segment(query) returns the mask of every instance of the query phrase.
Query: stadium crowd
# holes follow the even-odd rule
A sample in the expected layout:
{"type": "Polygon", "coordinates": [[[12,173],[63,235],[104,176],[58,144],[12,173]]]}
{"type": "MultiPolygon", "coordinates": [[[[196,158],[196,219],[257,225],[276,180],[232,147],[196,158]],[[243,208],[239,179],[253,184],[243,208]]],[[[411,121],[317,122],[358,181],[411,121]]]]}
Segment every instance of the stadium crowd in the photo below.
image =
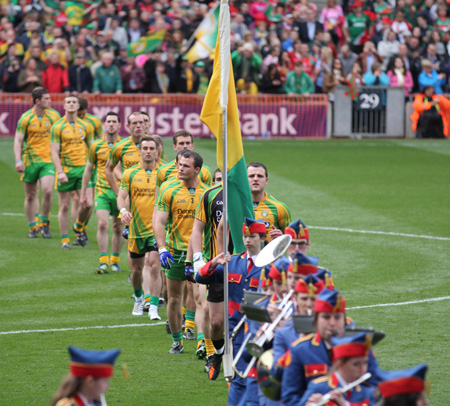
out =
{"type": "MultiPolygon", "coordinates": [[[[362,84],[403,87],[406,95],[420,91],[427,85],[433,86],[435,95],[449,91],[450,17],[450,4],[444,0],[349,0],[343,0],[342,5],[329,0],[320,11],[316,4],[307,0],[263,1],[248,1],[230,0],[232,61],[238,92],[250,94],[263,93],[292,94],[329,93],[331,98],[335,86],[346,86],[352,89],[362,84]]],[[[101,1],[1,0],[0,5],[0,87],[5,92],[31,92],[36,86],[43,86],[53,93],[73,92],[77,94],[96,93],[205,93],[212,70],[212,59],[193,60],[185,56],[197,27],[209,14],[214,5],[205,1],[183,0],[105,0],[101,1]],[[149,54],[130,54],[128,45],[162,29],[166,33],[158,48],[149,54]]]]}
{"type": "MultiPolygon", "coordinates": [[[[234,256],[223,251],[223,188],[220,170],[211,172],[195,149],[193,136],[183,129],[173,135],[174,160],[165,162],[162,139],[151,131],[152,124],[146,112],[134,111],[126,118],[130,136],[123,139],[119,136],[120,116],[112,111],[105,115],[103,122],[88,112],[87,100],[69,92],[64,98],[64,116],[51,108],[51,94],[40,86],[32,91],[33,107],[20,117],[14,141],[15,167],[22,176],[30,238],[52,238],[49,213],[55,185],[59,199],[58,218],[62,251],[87,245],[88,222],[94,208],[97,218],[98,266],[94,272],[99,275],[122,271],[120,264],[122,244],[125,240],[133,297],[132,316],[141,317],[147,312],[150,322],[161,320],[158,307],[168,305],[166,329],[171,338],[170,354],[184,353],[184,340],[196,340],[195,356],[206,361],[203,368],[211,381],[220,377],[226,335],[232,339],[235,374],[229,381],[228,405],[247,406],[328,404],[326,399],[339,406],[373,406],[383,397],[382,406],[428,406],[425,388],[426,365],[422,364],[405,370],[388,372],[380,369],[372,347],[385,335],[372,329],[356,328],[356,322],[346,316],[346,299],[335,285],[330,271],[320,266],[317,257],[307,256],[311,242],[308,228],[301,219],[292,220],[290,208],[266,191],[270,176],[267,167],[262,162],[250,162],[243,170],[242,184],[249,187],[249,215],[238,219],[239,229],[229,227],[234,256]],[[288,238],[287,257],[277,258],[279,236],[288,238]],[[261,250],[271,240],[277,248],[261,256],[261,250]],[[113,228],[111,251],[108,230],[111,218],[113,228]],[[225,285],[228,289],[228,309],[224,304],[225,285]],[[228,280],[224,281],[224,266],[228,262],[228,280]],[[245,292],[261,293],[251,300],[245,292]],[[265,314],[265,323],[254,314],[265,314]],[[76,240],[71,244],[72,229],[76,240]],[[39,187],[43,193],[39,203],[39,187]],[[72,219],[69,211],[72,199],[72,219]]],[[[98,400],[107,388],[117,351],[94,354],[71,348],[71,374],[58,391],[51,405],[99,405],[98,400]]],[[[124,290],[125,301],[131,292],[124,290]]]]}

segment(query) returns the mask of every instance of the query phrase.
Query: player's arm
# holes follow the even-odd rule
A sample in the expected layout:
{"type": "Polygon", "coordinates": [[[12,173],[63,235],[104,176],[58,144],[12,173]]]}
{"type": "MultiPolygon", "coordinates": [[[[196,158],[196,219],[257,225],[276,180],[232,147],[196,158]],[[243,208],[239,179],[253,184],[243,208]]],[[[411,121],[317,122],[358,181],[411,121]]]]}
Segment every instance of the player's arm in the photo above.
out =
{"type": "Polygon", "coordinates": [[[113,171],[114,171],[114,166],[110,159],[109,158],[105,166],[105,176],[111,188],[114,192],[117,197],[119,193],[119,189],[116,182],[113,171]]]}
{"type": "Polygon", "coordinates": [[[154,233],[157,245],[160,249],[165,248],[165,225],[169,217],[169,213],[164,211],[158,210],[156,210],[154,214],[153,221],[153,225],[154,233]]]}
{"type": "Polygon", "coordinates": [[[22,160],[22,152],[24,140],[24,134],[20,132],[16,132],[14,140],[14,147],[13,147],[15,158],[15,167],[18,172],[22,172],[26,169],[22,160]]]}
{"type": "Polygon", "coordinates": [[[132,214],[129,211],[129,206],[128,191],[124,189],[121,188],[118,192],[117,199],[117,205],[118,209],[121,214],[121,220],[123,224],[128,225],[130,224],[132,218],[132,214]]]}
{"type": "Polygon", "coordinates": [[[61,164],[60,155],[60,144],[57,142],[51,142],[51,157],[57,174],[58,182],[61,183],[67,183],[68,181],[67,175],[64,172],[61,164]]]}
{"type": "Polygon", "coordinates": [[[86,192],[88,184],[91,178],[94,166],[93,162],[87,161],[83,175],[82,181],[82,185],[80,195],[80,203],[83,208],[86,208],[87,204],[87,199],[86,192]]]}
{"type": "MultiPolygon", "coordinates": [[[[222,217],[218,225],[217,234],[217,246],[218,252],[224,252],[223,247],[223,226],[224,228],[223,221],[223,217],[222,217]]],[[[227,227],[227,228],[228,242],[229,240],[229,227],[227,227]]]]}
{"type": "Polygon", "coordinates": [[[120,166],[119,164],[115,166],[113,170],[113,174],[115,178],[116,179],[120,181],[121,181],[122,177],[122,175],[121,164],[120,166]]]}

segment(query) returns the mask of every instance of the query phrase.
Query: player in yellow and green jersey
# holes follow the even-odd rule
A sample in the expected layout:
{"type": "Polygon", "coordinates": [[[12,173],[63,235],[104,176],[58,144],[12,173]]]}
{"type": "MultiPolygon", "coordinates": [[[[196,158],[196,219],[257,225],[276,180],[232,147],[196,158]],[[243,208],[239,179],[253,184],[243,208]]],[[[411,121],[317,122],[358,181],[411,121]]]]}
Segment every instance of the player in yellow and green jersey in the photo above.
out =
{"type": "Polygon", "coordinates": [[[53,124],[60,119],[60,115],[57,111],[50,108],[51,100],[49,92],[42,87],[36,87],[32,93],[34,107],[25,112],[20,118],[18,123],[14,141],[15,169],[22,174],[21,179],[24,183],[25,195],[25,211],[29,227],[29,238],[38,238],[38,220],[41,232],[44,238],[51,238],[49,227],[49,215],[52,203],[54,180],[55,173],[50,152],[51,129],[53,124]],[[38,181],[40,182],[42,193],[41,214],[38,219],[39,197],[38,181]]]}
{"type": "MultiPolygon", "coordinates": [[[[140,153],[141,159],[140,163],[124,172],[121,181],[117,204],[122,216],[122,223],[130,226],[129,233],[128,248],[132,272],[132,281],[134,292],[136,298],[132,314],[138,316],[143,314],[144,301],[143,280],[143,271],[147,261],[151,264],[159,259],[153,231],[152,223],[156,194],[156,159],[158,155],[156,141],[151,137],[142,137],[140,144],[140,153]]],[[[161,287],[161,273],[159,267],[150,266],[150,277],[151,275],[149,318],[153,320],[161,320],[158,314],[158,306],[161,287]]]]}
{"type": "Polygon", "coordinates": [[[70,221],[69,216],[69,211],[71,191],[76,191],[79,196],[82,184],[82,179],[86,162],[86,146],[89,147],[93,139],[93,135],[90,129],[82,120],[77,117],[77,113],[79,106],[77,97],[72,94],[68,94],[64,100],[64,105],[65,115],[52,126],[51,133],[51,154],[58,180],[57,186],[59,201],[59,210],[58,215],[62,244],[62,249],[70,249],[69,226],[70,221]]]}
{"type": "MultiPolygon", "coordinates": [[[[94,201],[94,188],[96,184],[96,168],[94,168],[91,179],[88,184],[87,194],[86,192],[87,202],[85,208],[80,208],[79,200],[76,193],[72,191],[72,219],[74,223],[74,230],[78,237],[79,236],[73,245],[79,245],[88,241],[86,231],[87,225],[92,214],[94,201]]],[[[79,97],[79,109],[76,115],[85,122],[91,129],[93,133],[93,138],[96,139],[103,135],[103,125],[100,119],[91,114],[87,113],[88,103],[85,98],[79,97]]]]}
{"type": "MultiPolygon", "coordinates": [[[[195,217],[195,211],[202,195],[209,188],[197,178],[204,161],[200,155],[192,151],[185,151],[183,155],[179,158],[178,173],[179,180],[162,185],[158,195],[154,224],[156,241],[159,248],[161,264],[166,270],[166,274],[168,297],[167,311],[173,342],[170,353],[182,353],[183,346],[181,300],[186,278],[184,264],[195,217]],[[167,248],[165,234],[166,222],[168,226],[168,233],[167,248]]],[[[190,310],[187,305],[186,327],[189,327],[188,320],[195,326],[195,311],[190,310]]],[[[187,275],[192,278],[191,274],[187,275]]]]}
{"type": "MultiPolygon", "coordinates": [[[[184,130],[180,130],[175,133],[173,137],[173,149],[177,152],[185,149],[188,150],[193,150],[194,148],[193,138],[192,134],[184,130]]],[[[171,178],[176,178],[178,173],[178,169],[176,164],[176,160],[174,160],[162,166],[158,171],[157,189],[159,189],[164,182],[171,178]]],[[[210,169],[206,165],[201,168],[199,175],[200,181],[211,187],[212,181],[212,177],[210,169]]]]}
{"type": "Polygon", "coordinates": [[[285,229],[291,222],[291,216],[290,211],[286,205],[265,192],[265,188],[268,183],[268,171],[264,164],[257,162],[252,162],[247,165],[247,172],[252,196],[255,219],[264,221],[267,229],[266,241],[270,241],[275,238],[282,235],[285,229]]]}
{"type": "Polygon", "coordinates": [[[120,256],[123,240],[121,237],[122,229],[122,225],[121,221],[118,217],[119,212],[117,208],[117,198],[106,179],[104,170],[112,148],[122,139],[119,136],[120,122],[120,118],[118,114],[111,111],[105,115],[105,134],[99,139],[94,141],[89,148],[88,158],[82,181],[82,186],[80,198],[80,204],[82,208],[88,205],[88,198],[87,194],[89,190],[88,184],[91,180],[94,169],[97,171],[97,179],[95,189],[95,207],[97,218],[97,241],[99,249],[99,265],[95,273],[102,274],[108,273],[110,263],[112,271],[121,271],[119,264],[120,256]],[[111,259],[108,253],[109,242],[108,237],[109,218],[110,214],[113,218],[112,222],[113,226],[112,249],[111,259]]]}

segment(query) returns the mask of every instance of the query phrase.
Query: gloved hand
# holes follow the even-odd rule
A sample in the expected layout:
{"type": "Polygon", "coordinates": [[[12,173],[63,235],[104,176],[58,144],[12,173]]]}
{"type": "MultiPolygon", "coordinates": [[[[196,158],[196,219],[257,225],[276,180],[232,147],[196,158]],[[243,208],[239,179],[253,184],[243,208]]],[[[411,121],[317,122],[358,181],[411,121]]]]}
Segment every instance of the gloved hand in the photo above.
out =
{"type": "Polygon", "coordinates": [[[187,281],[194,283],[196,283],[194,276],[195,275],[193,266],[192,262],[188,261],[186,261],[185,264],[185,276],[187,281]]]}
{"type": "Polygon", "coordinates": [[[193,254],[193,264],[194,272],[197,273],[205,264],[201,251],[193,254]]]}
{"type": "Polygon", "coordinates": [[[164,247],[158,250],[160,257],[161,266],[167,269],[171,269],[171,264],[170,262],[174,263],[174,259],[170,252],[164,247]]]}

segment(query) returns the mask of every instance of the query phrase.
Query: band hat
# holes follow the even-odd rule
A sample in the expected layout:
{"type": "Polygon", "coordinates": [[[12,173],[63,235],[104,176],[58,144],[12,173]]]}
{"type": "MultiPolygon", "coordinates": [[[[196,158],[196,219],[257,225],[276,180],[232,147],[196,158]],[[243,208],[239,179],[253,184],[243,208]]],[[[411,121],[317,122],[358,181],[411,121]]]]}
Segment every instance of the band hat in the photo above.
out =
{"type": "Polygon", "coordinates": [[[315,274],[318,272],[318,257],[310,257],[302,253],[297,251],[293,257],[294,266],[292,272],[298,274],[304,275],[315,274]]]}
{"type": "Polygon", "coordinates": [[[94,378],[108,378],[112,376],[114,364],[116,359],[120,353],[120,350],[96,351],[86,350],[70,346],[68,349],[71,358],[70,367],[72,376],[80,378],[84,378],[91,376],[94,378]]]}
{"type": "Polygon", "coordinates": [[[314,275],[324,282],[325,287],[326,287],[329,289],[334,289],[334,283],[330,271],[324,268],[319,268],[317,274],[314,275]]]}
{"type": "Polygon", "coordinates": [[[271,267],[263,267],[261,271],[260,280],[260,288],[272,286],[273,285],[272,280],[269,275],[270,273],[271,267]]]}
{"type": "Polygon", "coordinates": [[[426,364],[420,364],[407,369],[391,371],[380,371],[380,375],[381,381],[378,385],[380,393],[383,398],[388,398],[394,396],[415,393],[422,393],[426,388],[426,382],[425,380],[428,367],[426,364]]]}
{"type": "Polygon", "coordinates": [[[305,240],[309,240],[309,233],[308,229],[301,219],[299,219],[294,222],[288,225],[285,229],[284,234],[291,235],[292,238],[295,239],[305,240]]]}
{"type": "Polygon", "coordinates": [[[348,337],[332,337],[331,339],[333,347],[332,348],[332,357],[333,361],[343,358],[356,357],[361,357],[368,356],[370,350],[372,346],[370,337],[366,332],[362,332],[356,335],[348,337]]]}
{"type": "Polygon", "coordinates": [[[315,275],[311,274],[299,280],[295,288],[295,292],[300,293],[307,293],[310,297],[314,297],[314,296],[319,294],[325,287],[324,282],[315,275]]]}
{"type": "Polygon", "coordinates": [[[327,288],[322,290],[316,298],[314,305],[314,313],[345,313],[346,304],[345,297],[341,296],[338,290],[334,289],[329,289],[327,288]]]}
{"type": "Polygon", "coordinates": [[[292,272],[293,267],[293,263],[287,258],[285,257],[281,257],[281,258],[274,262],[270,268],[269,277],[273,280],[281,281],[283,284],[287,284],[287,280],[286,275],[287,272],[292,272]]]}
{"type": "Polygon", "coordinates": [[[243,234],[248,236],[254,233],[261,233],[265,234],[266,232],[266,228],[265,223],[261,220],[256,220],[246,217],[245,218],[245,219],[242,230],[243,234]]]}

